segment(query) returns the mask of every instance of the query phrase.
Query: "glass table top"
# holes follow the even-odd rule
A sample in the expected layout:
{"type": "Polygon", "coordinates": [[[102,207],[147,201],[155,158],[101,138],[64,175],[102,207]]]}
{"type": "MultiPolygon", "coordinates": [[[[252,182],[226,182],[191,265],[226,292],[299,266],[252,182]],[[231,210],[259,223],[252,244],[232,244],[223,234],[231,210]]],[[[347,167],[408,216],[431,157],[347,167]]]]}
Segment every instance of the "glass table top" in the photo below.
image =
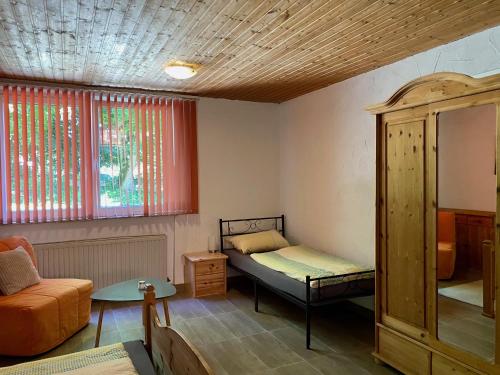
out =
{"type": "Polygon", "coordinates": [[[94,292],[91,297],[93,300],[122,302],[129,301],[139,301],[143,300],[145,291],[138,289],[138,282],[142,280],[153,285],[155,289],[155,294],[157,299],[165,298],[176,294],[176,288],[169,282],[163,280],[152,278],[138,278],[118,283],[105,287],[94,292]]]}

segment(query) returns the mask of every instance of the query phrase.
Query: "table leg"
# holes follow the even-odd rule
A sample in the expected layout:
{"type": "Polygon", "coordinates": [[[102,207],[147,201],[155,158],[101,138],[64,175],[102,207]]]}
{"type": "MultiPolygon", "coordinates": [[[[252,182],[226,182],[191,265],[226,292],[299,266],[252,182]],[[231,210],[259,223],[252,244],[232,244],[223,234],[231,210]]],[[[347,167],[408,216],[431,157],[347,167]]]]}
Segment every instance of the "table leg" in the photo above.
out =
{"type": "Polygon", "coordinates": [[[105,307],[105,303],[106,302],[102,301],[100,307],[98,322],[97,330],[96,335],[95,343],[95,347],[98,347],[99,345],[100,337],[101,333],[102,321],[105,307]]]}
{"type": "Polygon", "coordinates": [[[165,298],[162,300],[164,309],[165,321],[167,326],[170,326],[169,310],[168,307],[167,298],[165,298]]]}

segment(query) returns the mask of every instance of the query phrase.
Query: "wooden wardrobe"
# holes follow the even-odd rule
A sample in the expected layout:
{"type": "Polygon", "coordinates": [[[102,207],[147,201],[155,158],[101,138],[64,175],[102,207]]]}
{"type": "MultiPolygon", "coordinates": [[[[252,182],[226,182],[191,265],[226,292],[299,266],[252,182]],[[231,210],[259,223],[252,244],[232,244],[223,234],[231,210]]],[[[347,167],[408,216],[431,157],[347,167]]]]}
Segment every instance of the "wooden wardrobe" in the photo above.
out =
{"type": "MultiPolygon", "coordinates": [[[[374,355],[376,360],[394,367],[406,374],[500,374],[500,324],[495,325],[495,359],[491,362],[439,340],[437,332],[437,291],[436,268],[437,250],[436,233],[437,211],[437,125],[439,113],[451,110],[486,104],[496,104],[497,149],[496,164],[500,166],[500,75],[478,79],[456,73],[439,73],[417,79],[405,85],[384,103],[370,106],[367,110],[376,116],[377,143],[377,221],[376,262],[377,266],[376,285],[376,345],[374,355]]],[[[499,174],[497,174],[497,223],[498,219],[500,196],[499,174]]],[[[499,245],[498,225],[495,229],[495,252],[499,245]]],[[[500,292],[496,289],[496,307],[498,312],[500,292]]],[[[500,257],[496,257],[496,271],[500,266],[500,257]]],[[[500,272],[496,272],[498,285],[500,272]]]]}

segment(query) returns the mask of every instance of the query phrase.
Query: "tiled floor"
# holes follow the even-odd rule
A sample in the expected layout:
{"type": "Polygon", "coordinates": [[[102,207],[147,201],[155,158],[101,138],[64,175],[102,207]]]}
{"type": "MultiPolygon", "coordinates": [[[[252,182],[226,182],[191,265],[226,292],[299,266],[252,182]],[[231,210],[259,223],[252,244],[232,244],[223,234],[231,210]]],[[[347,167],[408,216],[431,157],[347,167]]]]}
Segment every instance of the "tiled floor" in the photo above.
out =
{"type": "MultiPolygon", "coordinates": [[[[477,306],[438,294],[438,335],[440,340],[475,354],[491,362],[493,361],[495,349],[495,320],[487,317],[483,315],[482,307],[477,306]]],[[[439,280],[439,289],[476,281],[482,279],[482,271],[470,269],[456,269],[452,280],[439,280]]]]}
{"type": "Polygon", "coordinates": [[[482,315],[482,308],[450,298],[438,294],[438,335],[441,341],[448,343],[475,354],[485,359],[490,362],[494,362],[495,348],[495,319],[490,318],[482,315]]]}
{"type": "MultiPolygon", "coordinates": [[[[245,285],[230,290],[227,300],[221,297],[193,299],[179,294],[169,301],[172,325],[182,331],[201,352],[217,374],[263,374],[267,375],[298,374],[302,375],[315,374],[397,374],[392,368],[375,365],[370,354],[373,347],[373,320],[353,312],[347,305],[340,304],[317,312],[313,317],[312,340],[312,350],[305,350],[304,314],[302,310],[271,294],[263,293],[259,313],[253,312],[253,300],[245,285]]],[[[105,313],[101,338],[101,345],[142,338],[141,304],[113,304],[105,313]]],[[[93,306],[91,324],[62,345],[42,357],[60,355],[93,347],[99,306],[93,306]]],[[[9,359],[3,358],[0,362],[9,363],[9,359]]]]}

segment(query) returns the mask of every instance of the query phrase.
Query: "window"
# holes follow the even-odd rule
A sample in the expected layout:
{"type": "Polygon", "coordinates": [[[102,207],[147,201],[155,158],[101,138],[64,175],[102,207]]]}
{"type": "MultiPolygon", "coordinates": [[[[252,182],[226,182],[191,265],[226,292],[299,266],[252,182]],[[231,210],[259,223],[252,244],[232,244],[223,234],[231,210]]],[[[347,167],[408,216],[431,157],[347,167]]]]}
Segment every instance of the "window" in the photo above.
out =
{"type": "Polygon", "coordinates": [[[198,212],[196,116],[196,101],[155,96],[98,93],[82,90],[4,86],[3,96],[0,150],[0,172],[2,183],[0,187],[0,223],[44,222],[116,217],[180,214],[198,212]]]}

